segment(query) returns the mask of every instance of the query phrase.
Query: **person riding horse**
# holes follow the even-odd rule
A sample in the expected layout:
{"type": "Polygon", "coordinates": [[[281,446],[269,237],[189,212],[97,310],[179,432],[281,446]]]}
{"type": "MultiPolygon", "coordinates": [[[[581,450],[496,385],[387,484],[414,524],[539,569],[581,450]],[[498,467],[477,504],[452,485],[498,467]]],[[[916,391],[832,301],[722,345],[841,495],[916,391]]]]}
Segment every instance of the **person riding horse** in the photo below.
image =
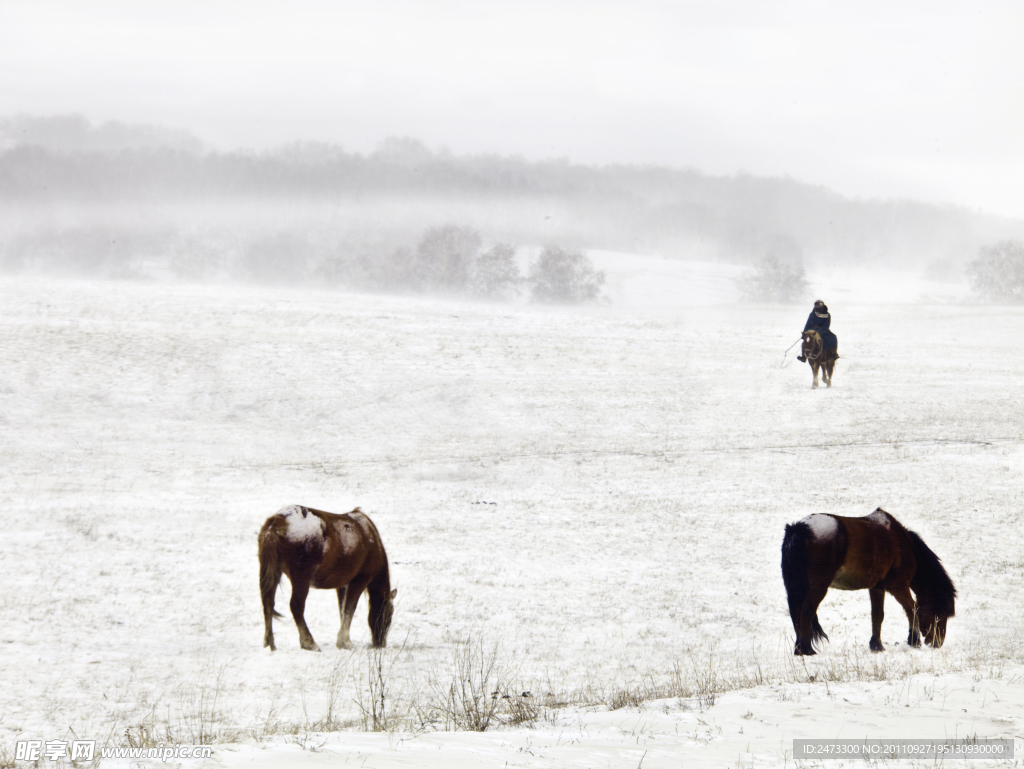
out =
{"type": "MultiPolygon", "coordinates": [[[[838,341],[836,335],[830,331],[830,315],[827,307],[821,299],[815,301],[814,306],[805,325],[804,332],[811,330],[817,331],[822,339],[825,349],[837,352],[838,341]]],[[[802,354],[796,358],[802,362],[807,360],[802,354]]]]}

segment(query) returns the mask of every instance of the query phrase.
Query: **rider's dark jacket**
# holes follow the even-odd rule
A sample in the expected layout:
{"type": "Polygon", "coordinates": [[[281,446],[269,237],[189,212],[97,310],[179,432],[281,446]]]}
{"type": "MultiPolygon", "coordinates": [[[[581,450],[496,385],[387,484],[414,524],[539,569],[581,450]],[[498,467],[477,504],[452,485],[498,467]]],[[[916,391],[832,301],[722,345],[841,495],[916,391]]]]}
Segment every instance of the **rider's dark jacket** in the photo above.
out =
{"type": "Polygon", "coordinates": [[[821,335],[825,348],[830,350],[837,351],[838,340],[834,333],[830,332],[830,316],[827,310],[816,310],[811,312],[805,325],[804,331],[815,330],[821,335]]]}

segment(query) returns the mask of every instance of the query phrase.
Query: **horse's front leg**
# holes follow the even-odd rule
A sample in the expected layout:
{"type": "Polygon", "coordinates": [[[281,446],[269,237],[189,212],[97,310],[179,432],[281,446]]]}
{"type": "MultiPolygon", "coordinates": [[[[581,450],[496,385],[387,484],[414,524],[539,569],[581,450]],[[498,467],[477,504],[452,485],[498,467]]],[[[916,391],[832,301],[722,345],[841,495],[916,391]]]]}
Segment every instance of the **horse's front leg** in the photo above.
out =
{"type": "Polygon", "coordinates": [[[876,587],[869,590],[871,606],[872,622],[872,635],[868,645],[872,652],[879,652],[884,651],[884,647],[880,639],[880,633],[882,624],[884,617],[884,601],[885,593],[884,589],[876,587]]]}
{"type": "Polygon", "coordinates": [[[368,583],[368,579],[358,576],[345,587],[338,589],[339,610],[341,618],[341,627],[338,634],[336,644],[339,649],[351,649],[353,645],[350,639],[350,629],[353,616],[359,600],[368,583]]]}
{"type": "Polygon", "coordinates": [[[816,363],[812,363],[811,366],[813,374],[813,379],[812,388],[817,389],[819,386],[818,375],[819,377],[819,365],[816,363]]]}
{"type": "Polygon", "coordinates": [[[908,585],[900,588],[890,591],[903,608],[908,618],[909,630],[907,644],[918,648],[921,644],[921,638],[917,613],[917,604],[912,595],[908,585]]]}
{"type": "Polygon", "coordinates": [[[304,619],[304,608],[310,585],[311,578],[309,574],[291,575],[292,589],[292,594],[290,602],[290,608],[299,633],[300,646],[303,650],[320,651],[320,647],[316,643],[309,630],[304,619]]]}

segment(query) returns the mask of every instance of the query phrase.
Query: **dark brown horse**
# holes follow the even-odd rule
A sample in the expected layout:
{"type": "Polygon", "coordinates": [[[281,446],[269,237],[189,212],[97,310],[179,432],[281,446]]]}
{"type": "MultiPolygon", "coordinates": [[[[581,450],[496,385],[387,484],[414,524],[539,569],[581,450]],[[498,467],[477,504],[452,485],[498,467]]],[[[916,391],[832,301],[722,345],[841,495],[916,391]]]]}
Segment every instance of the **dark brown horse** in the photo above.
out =
{"type": "Polygon", "coordinates": [[[369,594],[369,623],[373,647],[384,647],[393,616],[393,600],[397,592],[390,587],[388,559],[376,526],[359,508],[345,514],[334,514],[294,505],[282,509],[267,519],[258,536],[258,552],[260,567],[260,586],[265,624],[264,646],[275,650],[272,622],[274,616],[282,616],[274,610],[275,596],[282,573],[288,576],[292,586],[290,608],[298,630],[301,649],[320,651],[304,620],[304,606],[310,587],[337,590],[342,625],[337,638],[337,648],[352,648],[348,630],[359,599],[365,589],[369,594]]]}
{"type": "Polygon", "coordinates": [[[879,508],[866,517],[852,518],[823,514],[814,514],[786,527],[782,550],[782,570],[792,622],[797,635],[795,655],[815,655],[814,641],[829,640],[819,624],[816,612],[829,587],[845,590],[868,589],[871,603],[872,635],[869,644],[871,651],[884,651],[880,636],[885,592],[891,593],[905,610],[909,624],[908,645],[920,646],[922,628],[925,642],[937,648],[944,642],[948,617],[954,616],[956,589],[940,561],[915,532],[906,530],[891,514],[879,508]]]}
{"type": "Polygon", "coordinates": [[[835,362],[838,358],[836,351],[825,347],[824,341],[818,331],[811,329],[802,333],[802,356],[812,368],[813,378],[812,388],[818,388],[818,376],[820,368],[822,377],[828,387],[831,387],[835,362]]]}

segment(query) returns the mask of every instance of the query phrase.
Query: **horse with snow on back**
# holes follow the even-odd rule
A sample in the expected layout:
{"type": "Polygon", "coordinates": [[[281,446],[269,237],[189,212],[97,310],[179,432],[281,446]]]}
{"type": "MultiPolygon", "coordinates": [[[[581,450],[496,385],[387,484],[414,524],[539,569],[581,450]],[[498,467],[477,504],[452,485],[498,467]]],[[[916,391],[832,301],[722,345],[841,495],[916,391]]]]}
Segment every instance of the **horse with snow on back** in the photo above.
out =
{"type": "Polygon", "coordinates": [[[873,631],[868,647],[877,653],[884,649],[880,639],[885,592],[892,594],[905,611],[909,624],[908,645],[920,646],[922,629],[925,642],[937,648],[942,646],[946,633],[947,619],[955,614],[956,589],[941,562],[916,533],[906,529],[891,515],[880,508],[866,517],[853,518],[824,514],[814,514],[786,527],[782,550],[782,571],[792,623],[796,632],[795,655],[814,655],[814,642],[829,639],[818,622],[817,609],[830,587],[843,590],[869,590],[873,631]]]}
{"type": "Polygon", "coordinates": [[[373,647],[384,647],[393,617],[393,600],[397,592],[390,587],[388,559],[378,531],[370,519],[358,508],[340,515],[295,505],[282,509],[267,519],[258,534],[258,553],[260,568],[260,586],[265,625],[264,647],[275,650],[272,622],[275,616],[283,616],[274,610],[275,596],[282,574],[287,575],[292,585],[290,608],[299,633],[301,649],[320,651],[304,620],[304,606],[310,587],[337,590],[341,623],[337,639],[337,648],[352,648],[348,630],[359,599],[364,590],[369,594],[369,624],[373,647]]]}

